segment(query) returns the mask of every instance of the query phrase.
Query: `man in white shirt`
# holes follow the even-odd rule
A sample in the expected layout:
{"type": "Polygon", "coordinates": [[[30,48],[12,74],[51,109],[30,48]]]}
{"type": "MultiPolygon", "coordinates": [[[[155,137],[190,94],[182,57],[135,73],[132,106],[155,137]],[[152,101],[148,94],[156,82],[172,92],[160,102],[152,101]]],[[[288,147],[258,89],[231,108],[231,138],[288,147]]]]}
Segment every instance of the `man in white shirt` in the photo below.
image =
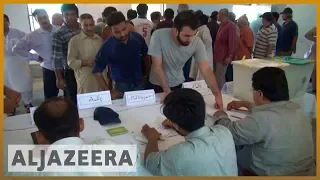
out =
{"type": "Polygon", "coordinates": [[[134,25],[136,32],[140,34],[145,40],[147,45],[149,45],[150,42],[151,32],[153,28],[153,23],[149,20],[147,18],[148,7],[147,4],[140,4],[137,6],[137,10],[138,18],[133,19],[132,22],[134,25]]]}
{"type": "Polygon", "coordinates": [[[64,22],[63,19],[62,14],[58,13],[55,13],[52,17],[52,25],[56,27],[57,28],[61,27],[64,22]]]}
{"type": "Polygon", "coordinates": [[[52,24],[50,24],[49,18],[46,10],[42,9],[36,9],[32,14],[40,25],[40,28],[28,34],[23,38],[19,40],[13,48],[13,52],[18,55],[24,59],[28,61],[32,60],[36,60],[41,63],[40,66],[42,67],[43,77],[44,94],[46,99],[57,96],[60,90],[56,86],[56,78],[55,74],[53,70],[51,57],[52,43],[52,36],[56,29],[52,24]],[[38,53],[36,54],[32,54],[28,52],[32,49],[38,53]]]}
{"type": "Polygon", "coordinates": [[[164,100],[163,113],[167,119],[162,124],[168,128],[176,130],[180,135],[185,137],[185,142],[169,147],[167,150],[159,151],[158,142],[160,135],[154,128],[150,128],[147,124],[143,126],[141,132],[147,137],[148,141],[144,155],[146,168],[154,175],[161,176],[238,176],[235,147],[232,135],[228,129],[220,125],[209,127],[205,126],[206,106],[202,95],[198,92],[192,89],[179,89],[169,94],[164,100]]]}

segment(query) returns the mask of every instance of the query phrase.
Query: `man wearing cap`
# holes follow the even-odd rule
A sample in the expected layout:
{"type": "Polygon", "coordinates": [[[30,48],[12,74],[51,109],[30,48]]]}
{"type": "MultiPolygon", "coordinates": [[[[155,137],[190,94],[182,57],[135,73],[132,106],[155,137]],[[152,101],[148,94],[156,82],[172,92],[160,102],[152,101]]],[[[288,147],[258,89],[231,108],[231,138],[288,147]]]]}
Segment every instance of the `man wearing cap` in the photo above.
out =
{"type": "Polygon", "coordinates": [[[263,26],[260,29],[257,34],[257,38],[254,50],[253,57],[262,59],[272,57],[272,54],[274,54],[276,50],[277,34],[277,30],[274,24],[273,23],[273,16],[271,12],[267,12],[260,16],[261,18],[262,16],[262,22],[263,26]]]}
{"type": "Polygon", "coordinates": [[[298,36],[298,26],[295,21],[292,20],[293,14],[293,13],[292,9],[288,7],[289,8],[285,8],[283,12],[279,13],[282,14],[282,18],[284,21],[283,25],[282,26],[281,36],[279,40],[279,47],[280,54],[278,55],[285,56],[291,56],[293,52],[294,54],[296,51],[296,44],[298,36]]]}

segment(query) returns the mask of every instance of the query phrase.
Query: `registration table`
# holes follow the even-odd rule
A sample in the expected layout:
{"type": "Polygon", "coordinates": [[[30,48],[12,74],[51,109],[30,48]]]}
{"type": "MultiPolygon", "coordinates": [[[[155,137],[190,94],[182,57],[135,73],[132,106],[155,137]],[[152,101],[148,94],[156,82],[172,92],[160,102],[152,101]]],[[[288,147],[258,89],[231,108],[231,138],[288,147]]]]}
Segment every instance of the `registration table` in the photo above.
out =
{"type": "MultiPolygon", "coordinates": [[[[134,134],[140,132],[142,126],[145,124],[151,125],[155,120],[164,120],[165,118],[161,112],[161,107],[160,100],[163,94],[156,94],[156,103],[145,106],[124,106],[122,100],[114,100],[111,105],[106,107],[111,108],[118,113],[121,121],[121,124],[102,126],[98,122],[93,119],[94,108],[82,110],[79,111],[80,117],[84,119],[85,128],[80,135],[87,143],[91,143],[98,139],[103,139],[110,140],[118,144],[135,144],[139,145],[139,142],[134,139],[134,134]],[[106,130],[112,128],[119,127],[124,126],[129,132],[125,134],[112,137],[108,134],[106,130]]],[[[25,144],[23,145],[33,144],[31,133],[37,131],[37,128],[32,123],[30,114],[25,114],[21,115],[4,118],[4,136],[5,154],[7,151],[7,146],[10,144],[25,144]]],[[[306,94],[305,99],[306,112],[311,116],[315,116],[315,100],[314,95],[306,94]]],[[[212,115],[215,111],[214,106],[214,95],[205,95],[204,99],[206,103],[206,109],[207,113],[212,115]]],[[[177,143],[177,137],[172,137],[165,141],[161,146],[159,144],[159,149],[165,149],[172,145],[177,143]]],[[[223,99],[225,109],[229,102],[236,99],[231,96],[223,94],[223,99]]],[[[206,121],[206,125],[213,125],[213,119],[211,116],[207,116],[206,121]]],[[[140,153],[144,153],[144,149],[139,149],[140,153]]],[[[182,137],[178,137],[181,141],[182,137]]]]}

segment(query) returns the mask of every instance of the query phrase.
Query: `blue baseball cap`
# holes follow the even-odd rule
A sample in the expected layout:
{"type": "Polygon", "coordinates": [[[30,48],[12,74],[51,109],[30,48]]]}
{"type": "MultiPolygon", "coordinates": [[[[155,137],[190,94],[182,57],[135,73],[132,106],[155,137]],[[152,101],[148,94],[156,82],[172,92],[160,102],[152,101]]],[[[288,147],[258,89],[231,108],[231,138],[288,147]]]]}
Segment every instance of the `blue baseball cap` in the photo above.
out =
{"type": "Polygon", "coordinates": [[[104,107],[97,107],[94,112],[94,120],[98,120],[101,125],[114,124],[121,123],[121,120],[119,118],[119,114],[114,111],[110,108],[104,107]]]}

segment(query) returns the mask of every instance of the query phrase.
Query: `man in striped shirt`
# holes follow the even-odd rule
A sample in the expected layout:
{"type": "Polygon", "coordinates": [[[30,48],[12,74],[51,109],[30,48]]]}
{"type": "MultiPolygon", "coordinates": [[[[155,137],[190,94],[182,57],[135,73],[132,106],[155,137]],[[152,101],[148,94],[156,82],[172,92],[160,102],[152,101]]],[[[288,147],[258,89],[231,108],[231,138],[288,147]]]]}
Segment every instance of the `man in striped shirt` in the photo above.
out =
{"type": "Polygon", "coordinates": [[[262,22],[263,26],[260,29],[257,34],[257,38],[253,54],[254,58],[261,58],[261,59],[270,57],[275,53],[278,33],[277,35],[277,29],[273,23],[273,16],[271,12],[267,12],[260,16],[261,18],[262,16],[262,22]]]}

